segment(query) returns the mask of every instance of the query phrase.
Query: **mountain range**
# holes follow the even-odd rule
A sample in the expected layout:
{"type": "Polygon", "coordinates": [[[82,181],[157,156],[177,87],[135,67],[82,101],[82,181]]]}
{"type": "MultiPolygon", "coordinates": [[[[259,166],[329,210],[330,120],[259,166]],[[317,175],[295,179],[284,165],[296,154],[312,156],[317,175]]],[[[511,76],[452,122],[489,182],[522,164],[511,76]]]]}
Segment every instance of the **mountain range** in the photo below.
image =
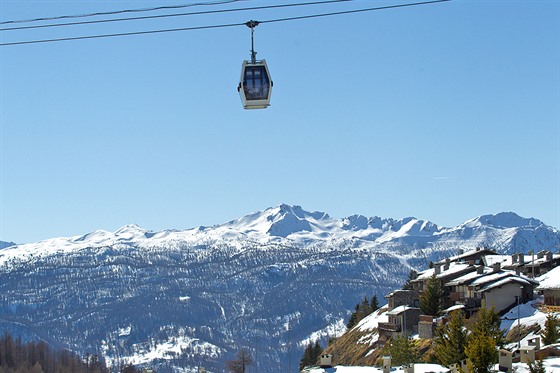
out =
{"type": "Polygon", "coordinates": [[[508,253],[559,249],[560,232],[534,218],[523,218],[511,212],[477,217],[458,226],[449,228],[411,217],[397,220],[353,215],[339,220],[323,212],[309,212],[300,207],[283,204],[212,227],[152,232],[135,225],[127,225],[114,232],[100,230],[81,235],[0,248],[0,327],[26,339],[42,339],[58,347],[66,347],[78,352],[102,355],[112,366],[128,363],[156,366],[159,372],[194,372],[199,365],[211,372],[223,372],[225,360],[234,358],[238,348],[247,347],[252,352],[260,371],[273,372],[296,371],[305,344],[311,340],[325,340],[342,332],[350,310],[365,296],[383,296],[402,285],[411,269],[422,270],[432,261],[437,261],[463,250],[484,246],[508,253]]]}

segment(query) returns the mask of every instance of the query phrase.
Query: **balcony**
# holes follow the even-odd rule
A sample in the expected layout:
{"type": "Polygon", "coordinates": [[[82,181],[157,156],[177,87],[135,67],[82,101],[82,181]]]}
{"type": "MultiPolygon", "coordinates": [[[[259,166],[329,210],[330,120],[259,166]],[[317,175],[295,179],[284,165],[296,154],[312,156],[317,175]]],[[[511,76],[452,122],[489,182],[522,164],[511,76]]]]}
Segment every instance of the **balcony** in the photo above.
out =
{"type": "Polygon", "coordinates": [[[449,295],[449,300],[455,302],[460,301],[464,301],[465,295],[465,293],[463,292],[451,292],[449,295]]]}
{"type": "Polygon", "coordinates": [[[466,298],[466,307],[469,308],[480,308],[481,306],[481,299],[475,298],[466,298]]]}
{"type": "Polygon", "coordinates": [[[379,323],[378,325],[378,329],[379,331],[392,332],[400,332],[401,330],[401,325],[393,323],[387,323],[389,322],[385,323],[379,323]]]}

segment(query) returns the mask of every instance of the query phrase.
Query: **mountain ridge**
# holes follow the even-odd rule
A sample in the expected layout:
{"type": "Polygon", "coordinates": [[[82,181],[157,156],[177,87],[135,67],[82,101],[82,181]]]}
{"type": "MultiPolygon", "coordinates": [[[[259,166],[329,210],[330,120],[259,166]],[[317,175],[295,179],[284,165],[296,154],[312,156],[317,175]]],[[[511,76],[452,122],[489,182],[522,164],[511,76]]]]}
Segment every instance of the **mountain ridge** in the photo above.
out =
{"type": "Polygon", "coordinates": [[[221,224],[185,229],[169,229],[157,232],[151,231],[134,224],[128,224],[112,232],[104,230],[97,230],[78,236],[53,238],[26,244],[2,243],[0,247],[22,246],[52,243],[58,245],[65,243],[89,242],[95,245],[103,245],[113,240],[122,242],[131,241],[138,242],[145,239],[160,239],[175,234],[185,238],[216,232],[217,236],[234,238],[259,236],[257,240],[281,238],[290,238],[294,240],[314,240],[356,238],[372,241],[380,239],[384,242],[408,236],[431,236],[453,232],[462,232],[467,238],[472,228],[536,228],[540,227],[558,233],[558,229],[547,225],[535,218],[524,218],[513,212],[505,212],[478,216],[454,227],[444,227],[430,221],[409,217],[398,219],[374,216],[354,215],[338,219],[320,211],[309,212],[296,205],[282,204],[276,207],[267,208],[221,224]],[[359,233],[357,235],[347,234],[349,232],[359,233]]]}
{"type": "Polygon", "coordinates": [[[380,299],[403,283],[411,269],[424,269],[429,263],[456,254],[458,250],[486,246],[503,253],[556,248],[560,243],[560,235],[555,228],[525,220],[512,212],[501,215],[491,225],[489,217],[449,228],[411,217],[398,220],[358,215],[337,219],[318,211],[309,212],[300,207],[282,204],[216,226],[153,232],[132,224],[123,226],[114,232],[99,230],[76,236],[55,238],[35,243],[13,246],[0,250],[0,325],[26,338],[39,338],[84,353],[98,353],[114,365],[129,363],[155,365],[159,371],[194,371],[200,363],[210,371],[221,371],[225,360],[232,359],[240,346],[250,347],[259,358],[259,371],[273,371],[288,359],[295,368],[303,343],[311,337],[324,339],[343,330],[348,313],[359,299],[375,295],[380,299]],[[521,227],[500,227],[511,221],[521,221],[521,227]]]}

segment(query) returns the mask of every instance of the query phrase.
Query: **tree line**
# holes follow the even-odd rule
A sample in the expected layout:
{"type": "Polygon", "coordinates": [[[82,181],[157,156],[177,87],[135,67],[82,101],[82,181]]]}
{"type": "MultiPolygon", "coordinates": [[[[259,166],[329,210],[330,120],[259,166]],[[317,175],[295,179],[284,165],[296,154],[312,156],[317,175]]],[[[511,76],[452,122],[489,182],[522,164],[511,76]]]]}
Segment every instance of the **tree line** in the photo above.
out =
{"type": "Polygon", "coordinates": [[[104,362],[96,355],[90,355],[85,359],[80,358],[79,356],[67,350],[61,350],[57,351],[52,348],[44,341],[23,343],[20,337],[15,339],[6,331],[0,339],[0,373],[108,373],[109,371],[104,362]]]}
{"type": "Polygon", "coordinates": [[[360,321],[367,316],[376,311],[379,307],[379,303],[378,299],[375,294],[370,301],[367,296],[363,299],[360,303],[356,304],[355,309],[350,316],[346,326],[348,330],[355,326],[360,321]]]}

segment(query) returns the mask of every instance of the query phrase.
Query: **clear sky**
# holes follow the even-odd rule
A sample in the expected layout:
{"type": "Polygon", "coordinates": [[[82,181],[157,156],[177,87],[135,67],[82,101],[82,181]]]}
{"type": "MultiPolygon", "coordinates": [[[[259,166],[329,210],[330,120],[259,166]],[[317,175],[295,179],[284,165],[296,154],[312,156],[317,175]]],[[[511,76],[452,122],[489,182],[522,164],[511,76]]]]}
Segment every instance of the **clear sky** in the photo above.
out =
{"type": "MultiPolygon", "coordinates": [[[[283,203],[300,205],[307,210],[320,210],[339,218],[353,214],[398,218],[412,216],[450,227],[480,215],[510,210],[560,228],[560,1],[454,1],[450,2],[299,21],[260,24],[255,30],[256,57],[266,59],[274,82],[271,104],[266,110],[243,111],[237,90],[242,60],[249,58],[250,29],[239,27],[0,47],[0,240],[26,243],[53,237],[79,235],[98,229],[113,231],[131,222],[150,230],[181,229],[218,224],[283,203]]],[[[0,43],[18,41],[235,23],[407,3],[403,1],[359,0],[350,3],[126,22],[0,32],[0,43]]],[[[58,1],[0,0],[0,21],[6,21],[190,3],[194,1],[58,1]]],[[[177,12],[295,3],[299,1],[246,1],[230,4],[182,9],[177,12]]]]}

